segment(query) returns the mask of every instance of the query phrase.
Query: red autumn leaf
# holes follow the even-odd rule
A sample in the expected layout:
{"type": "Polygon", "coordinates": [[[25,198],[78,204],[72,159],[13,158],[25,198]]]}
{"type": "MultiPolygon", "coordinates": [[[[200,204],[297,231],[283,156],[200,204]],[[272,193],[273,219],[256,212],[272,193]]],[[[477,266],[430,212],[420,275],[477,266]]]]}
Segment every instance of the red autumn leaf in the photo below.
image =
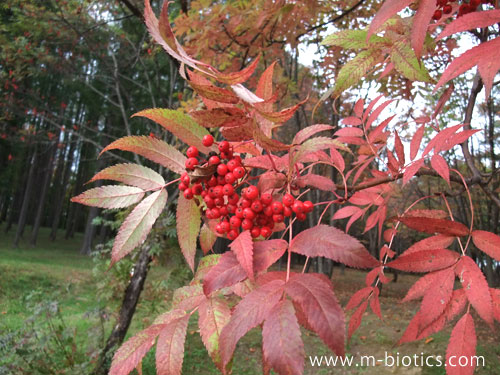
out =
{"type": "Polygon", "coordinates": [[[285,174],[273,171],[269,171],[264,173],[259,176],[259,180],[257,186],[261,194],[268,192],[269,190],[280,189],[285,186],[287,182],[287,178],[285,174]]]}
{"type": "Polygon", "coordinates": [[[334,133],[334,136],[341,137],[363,137],[364,133],[362,129],[354,127],[345,127],[347,128],[342,128],[338,130],[334,133]]]}
{"type": "Polygon", "coordinates": [[[439,235],[432,236],[419,241],[412,245],[412,246],[402,253],[402,255],[407,255],[418,251],[425,250],[429,250],[437,248],[447,248],[452,244],[455,239],[455,237],[443,235],[439,234],[439,235]]]}
{"type": "Polygon", "coordinates": [[[454,90],[454,86],[452,82],[445,90],[440,97],[435,107],[435,109],[433,113],[432,118],[436,118],[439,113],[443,110],[444,106],[446,103],[451,97],[454,90]]]}
{"type": "Polygon", "coordinates": [[[448,213],[442,210],[434,209],[415,209],[409,211],[405,213],[404,217],[420,217],[436,219],[444,219],[448,217],[448,213]]]}
{"type": "Polygon", "coordinates": [[[379,317],[379,319],[383,320],[380,304],[379,297],[379,291],[378,287],[373,287],[374,292],[371,297],[369,301],[370,307],[375,314],[379,317]]]}
{"type": "Polygon", "coordinates": [[[360,118],[362,116],[363,112],[364,104],[364,100],[361,98],[357,100],[354,106],[354,109],[353,109],[356,116],[360,118]]]}
{"type": "Polygon", "coordinates": [[[420,312],[417,312],[408,325],[405,331],[400,339],[397,344],[399,345],[416,340],[419,333],[419,326],[420,312]]]}
{"type": "Polygon", "coordinates": [[[107,185],[90,189],[75,197],[71,198],[71,201],[89,206],[105,208],[122,208],[138,203],[144,196],[144,190],[138,187],[115,185],[107,185]]]}
{"type": "Polygon", "coordinates": [[[220,350],[223,367],[226,367],[232,357],[237,343],[248,331],[262,323],[269,315],[273,308],[281,299],[283,294],[284,280],[274,280],[259,287],[244,297],[235,308],[230,320],[223,329],[220,336],[220,350]]]}
{"type": "Polygon", "coordinates": [[[414,160],[410,165],[406,167],[403,176],[403,184],[405,184],[417,173],[424,163],[424,158],[419,158],[421,159],[414,160]]]}
{"type": "Polygon", "coordinates": [[[180,375],[181,373],[184,356],[184,346],[188,322],[190,315],[187,314],[171,321],[161,330],[158,339],[156,350],[156,369],[158,374],[165,374],[180,375]]]}
{"type": "Polygon", "coordinates": [[[442,314],[450,300],[452,295],[455,278],[455,274],[453,268],[448,268],[432,274],[433,286],[428,288],[427,289],[424,294],[420,309],[420,327],[424,327],[430,324],[442,314]]]}
{"type": "Polygon", "coordinates": [[[348,235],[339,229],[325,225],[317,225],[317,226],[307,229],[298,234],[291,242],[290,247],[291,251],[300,254],[312,257],[319,256],[323,256],[351,267],[360,268],[371,268],[377,266],[379,263],[366,249],[357,239],[348,235]]]}
{"type": "Polygon", "coordinates": [[[456,274],[462,284],[466,294],[467,298],[478,313],[481,318],[491,325],[493,324],[493,309],[491,296],[489,290],[488,284],[482,272],[473,259],[468,256],[462,256],[455,269],[456,274]]]}
{"type": "Polygon", "coordinates": [[[362,124],[362,120],[359,118],[354,116],[350,116],[350,117],[345,118],[341,121],[344,125],[353,126],[358,126],[362,124]]]}
{"type": "Polygon", "coordinates": [[[193,309],[197,307],[204,301],[205,301],[206,297],[200,284],[196,284],[192,285],[187,285],[182,287],[175,290],[172,299],[172,308],[177,309],[188,311],[193,309]]]}
{"type": "Polygon", "coordinates": [[[332,164],[334,164],[340,171],[340,172],[344,171],[345,167],[345,162],[341,154],[337,151],[335,147],[331,147],[329,148],[330,152],[330,156],[332,164]]]}
{"type": "Polygon", "coordinates": [[[336,186],[332,179],[324,176],[311,173],[301,176],[294,181],[299,188],[303,188],[307,186],[317,189],[325,191],[332,191],[336,190],[336,186]]]}
{"type": "Polygon", "coordinates": [[[190,268],[194,273],[194,262],[197,246],[197,238],[200,230],[201,220],[201,213],[195,201],[186,199],[183,195],[180,195],[178,199],[176,218],[177,238],[182,252],[190,268]]]}
{"type": "Polygon", "coordinates": [[[345,308],[346,311],[348,311],[355,308],[372,293],[373,289],[370,285],[357,291],[350,299],[345,308]]]}
{"type": "Polygon", "coordinates": [[[480,230],[476,230],[471,233],[473,241],[477,248],[478,248],[490,256],[500,262],[500,236],[490,232],[480,230]]]}
{"type": "Polygon", "coordinates": [[[200,335],[207,350],[215,365],[223,372],[223,368],[220,353],[220,347],[219,343],[222,330],[229,321],[231,316],[231,312],[229,307],[224,299],[217,297],[210,297],[205,299],[203,303],[200,304],[198,311],[199,316],[198,325],[200,329],[200,335]]]}
{"type": "Polygon", "coordinates": [[[202,97],[219,103],[234,104],[238,103],[241,100],[233,92],[227,89],[219,87],[212,85],[202,84],[198,84],[192,81],[189,81],[189,85],[193,88],[194,91],[202,97]]]}
{"type": "Polygon", "coordinates": [[[467,299],[465,294],[464,289],[457,289],[453,291],[452,296],[444,311],[439,317],[426,327],[421,327],[420,331],[416,339],[421,339],[429,336],[440,331],[444,328],[445,324],[453,320],[456,316],[462,312],[465,307],[467,303],[467,299]]]}
{"type": "Polygon", "coordinates": [[[216,78],[219,82],[231,85],[239,84],[247,81],[254,72],[257,66],[261,56],[259,54],[253,62],[239,72],[225,73],[217,73],[216,78]]]}
{"type": "MultiPolygon", "coordinates": [[[[384,102],[371,112],[369,116],[367,117],[367,114],[369,113],[378,100],[377,98],[376,100],[372,101],[368,107],[363,118],[363,121],[367,118],[366,123],[366,127],[367,129],[371,127],[372,123],[378,118],[384,109],[394,101],[395,100],[388,100],[384,102]]],[[[393,116],[386,119],[380,124],[384,123],[384,125],[388,125],[388,123],[392,120],[393,116]]]]}
{"type": "Polygon", "coordinates": [[[469,313],[466,313],[456,324],[452,331],[446,353],[447,375],[472,375],[477,364],[472,363],[476,353],[476,335],[473,318],[469,313]],[[457,361],[459,357],[464,357],[468,359],[466,366],[459,366],[457,361]]]}
{"type": "MultiPolygon", "coordinates": [[[[217,265],[220,261],[221,255],[217,254],[211,254],[203,257],[200,261],[198,265],[192,282],[193,284],[200,283],[204,280],[209,271],[217,265]]],[[[232,254],[235,259],[235,255],[230,252],[229,251],[228,253],[232,254]]]]}
{"type": "Polygon", "coordinates": [[[283,159],[277,156],[273,155],[264,155],[260,156],[249,158],[243,160],[243,165],[247,167],[265,169],[269,170],[273,169],[273,163],[271,162],[271,158],[278,171],[284,171],[287,167],[286,163],[284,163],[283,159]]]}
{"type": "Polygon", "coordinates": [[[370,24],[367,36],[367,41],[372,34],[377,32],[380,28],[387,20],[395,15],[410,4],[413,0],[387,0],[383,2],[381,7],[370,24]]]}
{"type": "Polygon", "coordinates": [[[304,358],[305,354],[299,325],[295,313],[294,306],[290,300],[285,299],[278,303],[270,312],[263,325],[262,335],[263,339],[263,354],[268,365],[280,374],[301,375],[304,369],[304,358]]]}
{"type": "Polygon", "coordinates": [[[434,154],[432,158],[431,159],[431,165],[434,170],[448,183],[448,186],[450,183],[450,179],[449,168],[447,163],[443,157],[438,154],[434,154]]]}
{"type": "Polygon", "coordinates": [[[356,206],[345,206],[336,211],[332,219],[332,220],[336,220],[346,218],[363,211],[362,209],[356,206]]]}
{"type": "Polygon", "coordinates": [[[346,149],[339,141],[326,137],[314,137],[316,138],[311,138],[302,143],[300,146],[296,146],[296,152],[292,156],[291,161],[291,165],[302,161],[302,159],[305,155],[333,147],[346,149]]]}
{"type": "Polygon", "coordinates": [[[157,337],[163,327],[162,325],[153,325],[141,331],[126,341],[116,352],[113,359],[109,373],[111,375],[118,375],[129,374],[139,364],[142,359],[154,344],[157,337]]]}
{"type": "Polygon", "coordinates": [[[500,67],[500,59],[497,58],[498,51],[500,47],[500,38],[496,38],[480,44],[468,50],[459,57],[454,59],[446,69],[436,85],[434,91],[447,82],[477,65],[479,73],[484,83],[487,97],[489,97],[491,90],[494,78],[500,67]]]}
{"type": "Polygon", "coordinates": [[[185,165],[186,157],[174,147],[158,139],[146,136],[129,136],[118,139],[107,146],[102,150],[100,154],[110,150],[116,149],[133,152],[161,165],[176,173],[181,174],[185,171],[185,165]]]}
{"type": "Polygon", "coordinates": [[[270,151],[282,151],[290,149],[291,146],[276,140],[269,137],[257,126],[253,126],[253,137],[256,143],[260,146],[265,150],[270,151]]]}
{"type": "Polygon", "coordinates": [[[246,230],[241,233],[238,236],[229,246],[231,250],[235,253],[237,259],[248,276],[252,281],[254,276],[253,261],[253,241],[249,230],[246,230]]]}
{"type": "Polygon", "coordinates": [[[427,272],[434,271],[450,267],[456,263],[459,257],[458,253],[445,249],[435,249],[433,250],[424,250],[405,255],[400,256],[396,259],[386,264],[387,267],[393,268],[404,271],[413,272],[427,272]]]}
{"type": "Polygon", "coordinates": [[[438,134],[433,137],[428,143],[425,148],[421,157],[425,157],[433,148],[435,154],[441,151],[443,146],[447,143],[448,139],[454,135],[458,130],[464,126],[463,124],[459,124],[454,126],[448,127],[438,132],[438,134]]]}
{"type": "Polygon", "coordinates": [[[399,163],[400,166],[404,166],[405,164],[405,158],[404,147],[400,138],[397,132],[394,133],[395,137],[395,149],[396,153],[399,163]]]}
{"type": "Polygon", "coordinates": [[[427,29],[436,9],[436,4],[435,0],[423,0],[420,1],[418,10],[414,17],[412,25],[411,36],[411,46],[415,52],[417,58],[421,58],[422,49],[427,33],[427,29]]]}
{"type": "Polygon", "coordinates": [[[253,245],[253,268],[256,273],[265,271],[280,258],[284,253],[288,247],[288,242],[284,240],[280,239],[271,239],[273,240],[256,241],[253,245]]]}
{"type": "MultiPolygon", "coordinates": [[[[192,71],[188,69],[187,70],[190,81],[191,82],[198,85],[208,85],[208,86],[212,85],[212,82],[203,76],[192,71]]],[[[209,110],[217,108],[230,108],[234,106],[232,104],[217,102],[218,101],[211,100],[205,97],[201,96],[203,102],[207,108],[209,110]]]]}
{"type": "Polygon", "coordinates": [[[463,224],[456,221],[424,217],[408,217],[404,216],[397,219],[410,228],[422,232],[431,234],[438,233],[450,236],[464,236],[469,233],[469,229],[463,224]]]}
{"type": "Polygon", "coordinates": [[[257,106],[256,108],[260,115],[266,119],[275,123],[280,123],[278,124],[284,123],[290,119],[295,113],[301,105],[305,103],[308,99],[309,98],[307,98],[295,105],[289,108],[284,109],[279,112],[269,112],[261,111],[257,106]]]}
{"type": "Polygon", "coordinates": [[[190,111],[190,115],[196,119],[200,124],[202,126],[206,128],[225,127],[233,127],[240,126],[246,123],[249,119],[244,111],[238,108],[234,107],[224,107],[222,108],[215,108],[206,110],[202,110],[191,112],[190,111]]]}
{"type": "Polygon", "coordinates": [[[452,136],[447,138],[444,144],[441,148],[442,151],[446,151],[452,148],[457,145],[461,144],[468,139],[474,134],[481,131],[482,130],[476,129],[470,129],[457,133],[452,135],[452,136]]]}
{"type": "Polygon", "coordinates": [[[317,124],[315,125],[308,126],[305,128],[300,130],[300,131],[296,133],[293,139],[292,144],[301,144],[312,136],[320,132],[327,131],[327,130],[331,130],[334,128],[330,125],[322,124],[317,124]]]}
{"type": "Polygon", "coordinates": [[[114,241],[111,257],[111,263],[114,264],[128,254],[135,248],[143,243],[157,218],[161,213],[167,201],[168,195],[166,190],[162,189],[153,193],[146,198],[135,207],[122,224],[114,241]]]}
{"type": "Polygon", "coordinates": [[[273,74],[276,61],[274,61],[262,74],[257,85],[256,91],[256,95],[266,101],[258,104],[262,110],[267,112],[272,111],[272,103],[268,102],[273,96],[273,74]]]}
{"type": "Polygon", "coordinates": [[[494,317],[499,323],[500,321],[500,289],[498,289],[490,288],[490,292],[492,300],[493,306],[494,317]]]}
{"type": "Polygon", "coordinates": [[[236,283],[245,279],[247,275],[233,252],[225,252],[220,258],[218,263],[208,271],[203,280],[203,288],[206,295],[210,295],[213,291],[236,284],[236,283]]]}
{"type": "Polygon", "coordinates": [[[201,228],[199,238],[200,246],[205,256],[211,250],[217,238],[216,234],[212,231],[206,223],[204,223],[201,228]]]}
{"type": "Polygon", "coordinates": [[[344,315],[342,309],[338,303],[329,281],[314,274],[296,274],[291,276],[286,286],[286,292],[301,308],[306,318],[308,323],[330,349],[340,356],[344,356],[344,315]]]}
{"type": "Polygon", "coordinates": [[[161,189],[165,184],[163,177],[152,169],[137,164],[127,163],[125,164],[119,164],[106,168],[95,175],[89,182],[89,183],[94,181],[103,179],[117,181],[121,182],[125,184],[135,186],[145,190],[152,189],[161,189]]]}
{"type": "Polygon", "coordinates": [[[357,309],[351,317],[349,322],[348,329],[348,339],[349,341],[352,335],[357,329],[360,325],[362,320],[362,317],[368,305],[368,301],[364,301],[357,309]]]}
{"type": "MultiPolygon", "coordinates": [[[[417,299],[422,297],[433,284],[435,279],[435,272],[431,272],[423,276],[415,282],[409,290],[406,295],[401,302],[407,302],[411,300],[417,299]]],[[[436,271],[437,273],[442,271],[436,271]]]]}
{"type": "Polygon", "coordinates": [[[459,32],[466,31],[472,29],[480,28],[484,28],[494,24],[500,22],[500,12],[499,8],[494,10],[490,10],[465,14],[457,18],[447,25],[445,29],[439,34],[436,40],[440,40],[441,39],[459,32]]]}

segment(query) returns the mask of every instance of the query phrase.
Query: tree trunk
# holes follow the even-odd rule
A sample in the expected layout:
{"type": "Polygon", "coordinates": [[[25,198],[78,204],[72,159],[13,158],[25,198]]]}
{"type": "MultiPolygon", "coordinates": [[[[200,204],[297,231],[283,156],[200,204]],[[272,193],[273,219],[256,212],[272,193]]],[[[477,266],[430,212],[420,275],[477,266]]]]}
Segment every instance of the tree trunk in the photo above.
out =
{"type": "Polygon", "coordinates": [[[86,255],[90,255],[92,248],[92,242],[96,232],[96,226],[92,224],[93,220],[98,216],[99,212],[99,208],[95,207],[91,207],[88,214],[84,235],[83,243],[79,253],[86,255]]]}
{"type": "Polygon", "coordinates": [[[52,175],[54,158],[57,150],[55,142],[51,147],[48,153],[47,158],[46,169],[44,170],[41,190],[41,194],[39,197],[37,212],[33,226],[32,231],[30,242],[31,246],[36,246],[37,239],[41,223],[43,216],[44,208],[50,182],[52,175]]]}
{"type": "Polygon", "coordinates": [[[33,189],[33,185],[36,167],[37,161],[37,151],[35,147],[33,155],[31,159],[31,165],[29,171],[26,189],[24,193],[23,201],[19,217],[16,233],[14,241],[14,247],[18,247],[26,222],[29,204],[31,199],[31,194],[33,189]]]}
{"type": "Polygon", "coordinates": [[[117,321],[108,339],[105,347],[101,353],[97,366],[93,374],[96,375],[103,375],[107,374],[110,366],[110,362],[115,350],[123,341],[125,337],[136,309],[137,304],[145,282],[149,268],[149,265],[152,259],[149,253],[151,246],[147,241],[142,247],[137,261],[134,266],[134,272],[125,291],[124,297],[117,321]]]}

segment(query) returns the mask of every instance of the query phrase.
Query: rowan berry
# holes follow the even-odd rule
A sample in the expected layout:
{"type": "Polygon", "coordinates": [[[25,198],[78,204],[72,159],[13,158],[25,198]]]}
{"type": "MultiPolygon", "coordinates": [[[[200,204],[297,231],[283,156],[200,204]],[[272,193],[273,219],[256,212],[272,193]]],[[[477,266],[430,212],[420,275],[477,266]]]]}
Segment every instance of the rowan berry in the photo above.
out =
{"type": "Polygon", "coordinates": [[[206,147],[210,147],[214,143],[214,139],[212,135],[204,135],[202,139],[202,144],[206,147]]]}
{"type": "Polygon", "coordinates": [[[257,186],[251,185],[246,189],[245,196],[246,198],[250,200],[254,200],[258,197],[259,193],[257,186]]]}
{"type": "Polygon", "coordinates": [[[283,196],[283,197],[282,201],[283,205],[288,207],[292,206],[295,200],[293,196],[291,194],[287,193],[283,196]]]}
{"type": "Polygon", "coordinates": [[[217,167],[217,174],[220,176],[225,176],[228,172],[228,168],[226,164],[219,164],[217,167]]]}
{"type": "Polygon", "coordinates": [[[267,205],[266,206],[271,204],[273,200],[272,195],[269,193],[265,193],[261,195],[261,201],[263,205],[267,205]]]}
{"type": "Polygon", "coordinates": [[[240,179],[240,178],[244,177],[245,173],[245,169],[242,167],[236,167],[232,172],[233,174],[236,179],[240,179]]]}
{"type": "Polygon", "coordinates": [[[240,205],[241,207],[246,208],[250,207],[252,203],[252,201],[245,198],[243,198],[242,200],[241,198],[240,205]]]}
{"type": "Polygon", "coordinates": [[[272,216],[273,222],[278,223],[280,223],[284,221],[284,216],[281,214],[275,214],[272,216]]]}
{"type": "Polygon", "coordinates": [[[229,160],[227,164],[228,170],[232,172],[236,167],[240,166],[240,164],[234,159],[230,159],[232,160],[229,160]]]}
{"type": "Polygon", "coordinates": [[[228,197],[228,203],[235,205],[237,204],[240,198],[238,195],[239,194],[233,193],[232,195],[228,197]]]}
{"type": "Polygon", "coordinates": [[[263,207],[263,206],[260,200],[254,200],[252,203],[251,208],[253,211],[257,213],[262,211],[263,207]]]}
{"type": "Polygon", "coordinates": [[[213,198],[211,198],[208,194],[203,198],[205,203],[207,207],[207,208],[211,209],[211,208],[215,207],[215,203],[213,198]]]}
{"type": "Polygon", "coordinates": [[[221,216],[227,216],[229,213],[227,206],[222,205],[219,209],[221,216]]]}
{"type": "Polygon", "coordinates": [[[196,158],[192,157],[186,160],[185,165],[186,169],[192,170],[197,164],[198,166],[198,160],[196,158]]]}
{"type": "Polygon", "coordinates": [[[214,204],[219,207],[223,206],[224,204],[224,199],[221,197],[216,197],[214,200],[214,204]]]}
{"type": "Polygon", "coordinates": [[[208,186],[210,187],[214,187],[218,185],[218,182],[216,177],[215,176],[211,176],[211,177],[207,183],[208,186]]]}
{"type": "Polygon", "coordinates": [[[263,237],[267,238],[268,237],[272,234],[272,232],[270,228],[266,226],[265,226],[260,229],[260,233],[263,237]]]}
{"type": "Polygon", "coordinates": [[[261,234],[261,229],[257,227],[253,227],[251,230],[251,234],[252,238],[258,238],[261,234]]]}
{"type": "Polygon", "coordinates": [[[432,17],[433,20],[438,21],[442,16],[442,11],[440,9],[436,9],[432,17]]]}
{"type": "Polygon", "coordinates": [[[184,198],[188,199],[192,199],[193,197],[193,193],[191,189],[189,188],[188,188],[184,190],[183,194],[184,198]]]}
{"type": "Polygon", "coordinates": [[[241,225],[241,219],[235,216],[233,216],[229,219],[229,223],[231,227],[232,228],[239,228],[241,225]]]}
{"type": "Polygon", "coordinates": [[[236,205],[232,204],[229,203],[226,207],[227,207],[227,210],[229,214],[233,214],[235,213],[237,208],[236,205]]]}
{"type": "Polygon", "coordinates": [[[304,201],[303,203],[305,212],[308,213],[312,211],[314,207],[314,204],[310,201],[304,201]]]}
{"type": "Polygon", "coordinates": [[[233,240],[237,238],[239,233],[238,232],[236,229],[232,229],[227,233],[227,237],[229,240],[233,240]]]}
{"type": "Polygon", "coordinates": [[[271,217],[273,215],[273,211],[271,206],[266,206],[263,211],[264,215],[268,217],[271,217]]]}
{"type": "Polygon", "coordinates": [[[220,158],[218,156],[214,155],[209,158],[208,163],[210,165],[218,165],[220,162],[220,158]]]}
{"type": "Polygon", "coordinates": [[[286,217],[288,217],[292,215],[292,209],[290,207],[286,206],[284,206],[283,209],[283,215],[286,217]]]}
{"type": "Polygon", "coordinates": [[[222,221],[221,223],[220,221],[220,225],[223,232],[224,233],[228,232],[230,229],[230,223],[227,221],[222,221]]]}
{"type": "Polygon", "coordinates": [[[255,214],[251,208],[248,207],[243,209],[243,217],[246,219],[253,220],[255,218],[255,214]]]}
{"type": "Polygon", "coordinates": [[[230,148],[230,146],[229,142],[224,140],[219,143],[218,148],[220,152],[228,152],[230,148]]]}
{"type": "Polygon", "coordinates": [[[278,201],[274,201],[271,205],[271,207],[273,214],[281,214],[283,211],[283,207],[282,203],[278,201]]]}
{"type": "Polygon", "coordinates": [[[243,211],[244,209],[242,207],[238,207],[235,212],[236,217],[240,218],[238,219],[242,219],[244,218],[243,211]]]}
{"type": "Polygon", "coordinates": [[[198,183],[192,186],[192,190],[194,195],[200,195],[202,193],[203,189],[202,185],[198,183]]]}
{"type": "Polygon", "coordinates": [[[253,228],[253,224],[252,220],[248,219],[245,218],[242,222],[241,225],[242,229],[245,230],[249,230],[253,228]]]}
{"type": "Polygon", "coordinates": [[[443,9],[443,13],[446,14],[450,14],[452,11],[452,6],[448,4],[444,6],[443,9]]]}
{"type": "Polygon", "coordinates": [[[304,221],[306,218],[306,214],[301,212],[299,213],[297,213],[296,216],[299,221],[304,221]]]}
{"type": "Polygon", "coordinates": [[[211,211],[211,215],[213,219],[216,219],[220,217],[220,212],[218,208],[216,207],[215,207],[210,210],[211,211]]]}
{"type": "Polygon", "coordinates": [[[187,185],[182,182],[178,185],[180,186],[178,187],[180,191],[185,191],[188,187],[187,185]]]}
{"type": "Polygon", "coordinates": [[[187,149],[186,154],[189,157],[194,157],[196,158],[199,154],[198,149],[196,147],[192,146],[187,149]]]}
{"type": "Polygon", "coordinates": [[[189,185],[190,183],[190,178],[188,174],[187,173],[183,173],[181,176],[181,182],[185,184],[185,185],[189,185]]]}
{"type": "Polygon", "coordinates": [[[296,200],[292,206],[292,211],[297,214],[299,213],[303,213],[304,211],[304,205],[302,201],[298,200],[296,200]]]}
{"type": "Polygon", "coordinates": [[[229,184],[233,184],[236,180],[235,175],[234,177],[233,173],[229,173],[225,174],[224,178],[225,182],[229,184]]]}
{"type": "Polygon", "coordinates": [[[230,184],[225,184],[223,187],[222,191],[224,195],[228,196],[232,196],[234,193],[234,189],[232,185],[230,184]]]}

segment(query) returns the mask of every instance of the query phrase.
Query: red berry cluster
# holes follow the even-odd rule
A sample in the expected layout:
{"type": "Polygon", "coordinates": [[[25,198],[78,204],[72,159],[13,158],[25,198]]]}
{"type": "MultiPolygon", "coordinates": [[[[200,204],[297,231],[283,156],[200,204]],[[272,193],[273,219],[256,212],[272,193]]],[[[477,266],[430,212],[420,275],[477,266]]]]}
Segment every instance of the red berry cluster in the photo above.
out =
{"type": "MultiPolygon", "coordinates": [[[[475,12],[480,4],[490,4],[495,5],[495,0],[468,0],[468,2],[463,1],[458,10],[457,17],[470,13],[475,12]]],[[[456,0],[437,0],[436,3],[437,8],[434,13],[432,18],[437,21],[445,14],[451,14],[453,9],[451,3],[458,1],[456,0]]]]}
{"type": "MultiPolygon", "coordinates": [[[[294,213],[298,220],[305,220],[306,214],[312,211],[313,205],[311,201],[300,201],[288,193],[284,194],[281,201],[275,199],[271,193],[265,193],[261,194],[256,186],[250,185],[241,189],[239,194],[239,188],[248,183],[246,179],[248,175],[238,155],[233,155],[233,151],[228,141],[221,141],[218,145],[219,153],[211,152],[206,160],[201,158],[197,148],[192,146],[187,149],[186,170],[191,171],[198,165],[202,167],[211,166],[216,167],[215,172],[208,176],[193,181],[187,171],[180,178],[179,189],[186,199],[192,199],[196,196],[204,201],[206,208],[204,212],[205,218],[219,220],[216,229],[218,234],[227,236],[228,239],[233,240],[238,236],[241,230],[250,230],[252,237],[256,238],[260,236],[266,238],[270,236],[275,225],[284,221],[285,217],[290,217],[294,213]]],[[[201,142],[208,148],[213,145],[215,139],[210,135],[206,135],[201,142]]]]}

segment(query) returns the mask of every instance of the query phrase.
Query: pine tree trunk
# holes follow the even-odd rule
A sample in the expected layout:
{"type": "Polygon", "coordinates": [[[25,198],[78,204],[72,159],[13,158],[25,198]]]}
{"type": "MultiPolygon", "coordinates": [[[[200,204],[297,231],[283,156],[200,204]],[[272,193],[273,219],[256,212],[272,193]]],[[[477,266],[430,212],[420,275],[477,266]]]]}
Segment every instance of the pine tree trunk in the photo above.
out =
{"type": "Polygon", "coordinates": [[[37,161],[37,152],[36,147],[33,154],[31,161],[31,165],[29,171],[26,189],[25,190],[22,204],[21,209],[19,216],[14,243],[14,247],[18,247],[26,222],[27,216],[33,188],[37,161]]]}
{"type": "Polygon", "coordinates": [[[105,347],[101,353],[99,361],[93,374],[96,375],[104,375],[108,373],[111,359],[115,351],[123,341],[125,337],[136,309],[137,304],[145,282],[149,268],[149,265],[152,259],[149,253],[151,246],[147,241],[142,247],[137,261],[134,267],[134,272],[126,289],[124,294],[124,298],[122,304],[117,321],[108,339],[105,347]]]}

